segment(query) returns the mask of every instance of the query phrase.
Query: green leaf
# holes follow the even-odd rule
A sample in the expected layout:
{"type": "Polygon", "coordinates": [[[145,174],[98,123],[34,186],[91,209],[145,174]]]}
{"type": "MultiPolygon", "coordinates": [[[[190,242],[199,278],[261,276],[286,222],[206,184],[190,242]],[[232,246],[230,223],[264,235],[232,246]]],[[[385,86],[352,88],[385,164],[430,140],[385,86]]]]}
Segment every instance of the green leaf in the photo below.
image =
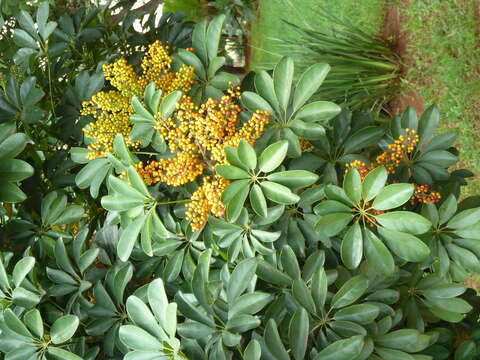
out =
{"type": "Polygon", "coordinates": [[[293,193],[292,193],[290,189],[280,184],[275,183],[270,181],[262,181],[260,185],[266,197],[270,200],[276,203],[286,205],[294,204],[300,200],[299,196],[293,193]]]}
{"type": "Polygon", "coordinates": [[[282,286],[291,286],[292,281],[291,278],[264,260],[260,259],[257,265],[257,271],[256,273],[259,278],[271,284],[282,286]]]}
{"type": "Polygon", "coordinates": [[[36,306],[40,302],[41,298],[40,296],[36,294],[21,287],[18,287],[14,289],[12,296],[13,301],[15,305],[23,307],[27,309],[29,309],[36,306]]]}
{"type": "Polygon", "coordinates": [[[332,213],[321,217],[319,221],[315,225],[315,231],[321,235],[327,237],[332,237],[338,234],[346,228],[353,218],[353,214],[349,213],[332,213]]]}
{"type": "Polygon", "coordinates": [[[259,185],[258,184],[254,184],[251,189],[249,197],[252,208],[255,212],[257,214],[262,217],[266,217],[268,213],[267,210],[267,205],[265,197],[259,185]]]}
{"type": "Polygon", "coordinates": [[[55,321],[51,327],[50,332],[51,340],[53,344],[61,344],[69,340],[75,333],[77,329],[79,324],[79,320],[77,316],[73,315],[65,315],[55,321]]]}
{"type": "Polygon", "coordinates": [[[196,54],[198,54],[202,60],[206,64],[208,61],[208,56],[206,47],[207,19],[203,19],[197,23],[194,28],[192,35],[192,44],[196,54]]]}
{"type": "Polygon", "coordinates": [[[255,75],[254,83],[255,81],[255,87],[258,93],[263,98],[280,114],[280,106],[277,99],[275,92],[273,81],[270,75],[266,71],[262,70],[255,75]]]}
{"type": "Polygon", "coordinates": [[[239,191],[246,187],[249,188],[250,179],[243,179],[245,180],[240,180],[232,182],[223,192],[221,198],[221,199],[224,204],[228,204],[239,191]]]}
{"type": "Polygon", "coordinates": [[[117,247],[117,252],[119,259],[123,261],[127,261],[132,251],[139,234],[145,222],[146,216],[142,214],[129,224],[123,231],[120,237],[117,247]]]}
{"type": "Polygon", "coordinates": [[[345,141],[344,146],[344,150],[345,154],[349,154],[353,153],[377,143],[383,136],[384,132],[383,128],[375,126],[367,126],[357,131],[348,137],[345,141]]]}
{"type": "Polygon", "coordinates": [[[241,161],[251,170],[255,169],[257,164],[257,157],[255,151],[252,146],[251,146],[243,139],[242,139],[238,147],[238,156],[240,161],[241,161]]]}
{"type": "Polygon", "coordinates": [[[341,256],[343,264],[349,269],[356,269],[360,264],[363,254],[363,238],[361,229],[359,223],[355,222],[348,230],[344,236],[341,245],[341,256]]]}
{"type": "Polygon", "coordinates": [[[398,350],[385,348],[378,347],[377,349],[376,347],[376,351],[382,360],[414,360],[414,358],[409,354],[398,350]]]}
{"type": "Polygon", "coordinates": [[[326,274],[323,267],[317,269],[313,276],[312,280],[311,291],[317,308],[320,309],[324,306],[326,299],[328,287],[328,282],[326,274]]]}
{"type": "Polygon", "coordinates": [[[353,305],[341,309],[335,313],[335,320],[350,321],[363,325],[369,324],[375,320],[379,314],[379,309],[377,306],[369,304],[359,304],[353,305]]]}
{"type": "Polygon", "coordinates": [[[416,235],[426,233],[430,229],[432,224],[427,219],[420,215],[409,211],[394,211],[375,216],[377,222],[384,227],[388,229],[406,233],[416,235]]]}
{"type": "Polygon", "coordinates": [[[364,344],[364,337],[360,335],[356,335],[344,340],[339,340],[329,345],[320,352],[314,357],[314,360],[348,360],[355,359],[361,352],[363,348],[364,344]]]}
{"type": "Polygon", "coordinates": [[[447,227],[454,229],[459,229],[468,227],[474,225],[480,221],[480,207],[478,208],[468,209],[460,212],[448,221],[447,227]]]}
{"type": "Polygon", "coordinates": [[[347,173],[344,179],[343,186],[344,190],[347,195],[354,203],[358,203],[360,201],[362,193],[362,181],[359,173],[356,168],[350,168],[347,173]]]}
{"type": "Polygon", "coordinates": [[[3,314],[5,325],[11,330],[15,333],[19,335],[24,337],[31,338],[32,336],[25,325],[24,325],[13,311],[9,308],[7,308],[4,312],[3,314]]]}
{"type": "Polygon", "coordinates": [[[364,294],[368,287],[368,279],[362,275],[358,275],[353,277],[343,284],[343,285],[333,297],[332,299],[331,306],[333,308],[339,308],[347,306],[351,304],[364,294]]]}
{"type": "Polygon", "coordinates": [[[242,93],[241,97],[241,101],[242,103],[249,111],[254,112],[257,110],[262,110],[266,111],[271,114],[275,113],[273,109],[270,105],[266,100],[259,95],[253,92],[246,91],[242,93]]]}
{"type": "Polygon", "coordinates": [[[59,359],[64,360],[81,360],[83,359],[79,356],[73,353],[63,349],[52,346],[47,347],[47,352],[51,355],[59,359]]]}
{"type": "Polygon", "coordinates": [[[285,171],[277,172],[267,175],[267,180],[284,185],[293,188],[301,188],[309,186],[315,183],[319,178],[319,176],[309,171],[303,170],[289,170],[285,171]]]}
{"type": "Polygon", "coordinates": [[[175,109],[178,101],[179,101],[182,95],[182,91],[177,91],[170,93],[164,97],[160,105],[160,109],[159,109],[163,119],[166,119],[170,117],[175,109]]]}
{"type": "Polygon", "coordinates": [[[20,286],[23,281],[28,274],[33,268],[35,264],[35,258],[30,256],[21,259],[17,262],[13,270],[12,275],[13,283],[14,283],[16,287],[20,286]]]}
{"type": "Polygon", "coordinates": [[[294,314],[290,322],[288,334],[293,356],[295,360],[303,360],[305,357],[307,346],[309,334],[309,320],[308,313],[302,308],[298,308],[294,314]]]}
{"type": "Polygon", "coordinates": [[[460,296],[468,289],[464,286],[459,284],[441,284],[443,285],[433,286],[428,288],[422,291],[426,297],[446,298],[450,298],[460,296]]]}
{"type": "Polygon", "coordinates": [[[236,314],[240,313],[252,315],[255,314],[264,308],[268,304],[273,301],[274,297],[270,294],[262,292],[254,292],[252,293],[247,293],[240,296],[235,299],[229,308],[228,316],[230,317],[236,314]]]}
{"type": "Polygon", "coordinates": [[[206,49],[209,61],[210,60],[214,59],[217,55],[222,29],[223,24],[225,19],[225,15],[223,13],[222,15],[218,15],[211,20],[208,26],[206,36],[206,49]]]}
{"type": "Polygon", "coordinates": [[[118,335],[123,344],[130,348],[134,350],[143,350],[158,351],[163,349],[163,345],[154,337],[144,330],[136,326],[132,325],[124,325],[120,327],[118,335]]]}
{"type": "Polygon", "coordinates": [[[283,269],[292,279],[296,279],[301,277],[300,269],[297,258],[294,252],[290,246],[284,245],[281,253],[280,258],[283,269]]]}
{"type": "Polygon", "coordinates": [[[325,135],[325,129],[323,126],[316,123],[311,123],[305,122],[299,119],[295,119],[288,124],[290,128],[298,137],[309,140],[318,140],[322,139],[325,135]]]}
{"type": "Polygon", "coordinates": [[[135,296],[131,294],[128,298],[126,302],[126,307],[129,318],[134,324],[154,335],[159,339],[163,341],[167,341],[168,339],[167,335],[163,330],[157,323],[156,319],[151,312],[149,308],[142,300],[135,296]]]}
{"type": "Polygon", "coordinates": [[[293,60],[289,57],[283,57],[277,64],[274,69],[273,76],[274,85],[276,97],[281,108],[285,113],[288,108],[294,73],[294,64],[293,60]]]}
{"type": "Polygon", "coordinates": [[[333,102],[325,101],[315,101],[304,106],[299,109],[295,116],[296,119],[300,119],[306,122],[310,122],[325,123],[330,120],[336,116],[341,112],[341,108],[333,102]]]}
{"type": "Polygon", "coordinates": [[[35,169],[31,165],[26,162],[22,160],[14,159],[8,159],[0,162],[0,178],[4,181],[17,182],[25,179],[33,175],[35,169]]]}
{"type": "Polygon", "coordinates": [[[233,317],[227,321],[226,328],[230,331],[234,333],[243,333],[258,327],[261,323],[260,318],[249,315],[243,314],[238,314],[233,317]]]}
{"type": "Polygon", "coordinates": [[[368,173],[363,181],[362,186],[362,196],[365,202],[369,202],[379,194],[384,187],[388,177],[388,174],[385,168],[383,167],[377,167],[368,173]]]}
{"type": "Polygon", "coordinates": [[[38,45],[36,41],[25,31],[21,29],[14,29],[13,35],[13,39],[16,45],[20,47],[25,48],[38,49],[38,45]]]}
{"type": "Polygon", "coordinates": [[[450,152],[445,150],[435,150],[428,152],[422,152],[418,159],[425,162],[431,163],[444,168],[447,168],[454,165],[458,162],[458,157],[454,155],[450,152]]]}
{"type": "Polygon", "coordinates": [[[319,203],[319,204],[315,206],[314,210],[314,214],[322,216],[327,215],[333,213],[350,213],[352,212],[352,208],[348,206],[341,202],[334,200],[324,200],[319,203]]]}
{"type": "Polygon", "coordinates": [[[200,307],[196,306],[190,302],[188,298],[180,291],[175,296],[175,300],[178,305],[178,308],[181,314],[187,318],[200,322],[210,327],[215,328],[215,322],[203,311],[202,311],[200,307]]]}
{"type": "Polygon", "coordinates": [[[195,69],[195,73],[200,79],[205,80],[206,80],[206,73],[204,65],[203,65],[201,60],[192,52],[184,49],[179,49],[178,51],[178,55],[181,60],[182,61],[187,65],[191,66],[195,69]]]}
{"type": "Polygon", "coordinates": [[[231,180],[244,179],[250,178],[250,175],[244,170],[234,166],[230,165],[217,165],[215,169],[217,173],[221,175],[223,178],[231,180]]]}
{"type": "Polygon", "coordinates": [[[231,303],[241,295],[245,290],[255,274],[257,267],[257,260],[254,258],[250,258],[242,261],[236,266],[232,273],[226,290],[228,303],[231,303]]]}
{"type": "Polygon", "coordinates": [[[139,115],[144,121],[147,121],[153,123],[156,121],[153,115],[147,110],[136,96],[132,96],[132,106],[135,112],[135,114],[139,115]]]}
{"type": "Polygon", "coordinates": [[[301,278],[298,278],[293,281],[292,288],[292,292],[293,296],[303,308],[305,308],[309,313],[313,314],[317,313],[316,312],[315,304],[308,288],[305,283],[301,278]]]}
{"type": "Polygon", "coordinates": [[[226,211],[227,219],[232,222],[235,222],[238,218],[243,210],[245,201],[249,194],[250,189],[250,185],[243,185],[237,192],[227,204],[226,211]]]}
{"type": "Polygon", "coordinates": [[[43,322],[40,313],[38,309],[33,309],[29,311],[24,315],[24,319],[25,324],[32,333],[38,338],[42,338],[44,333],[43,322]]]}
{"type": "Polygon", "coordinates": [[[259,342],[256,340],[251,340],[248,345],[245,349],[244,354],[244,360],[260,360],[261,356],[261,348],[259,342]]]}
{"type": "Polygon", "coordinates": [[[416,237],[409,234],[388,229],[382,227],[378,227],[379,234],[384,238],[389,248],[398,256],[406,261],[415,262],[420,262],[426,259],[430,253],[430,249],[423,241],[416,237]]]}
{"type": "MultiPolygon", "coordinates": [[[[209,78],[213,78],[217,72],[219,70],[224,66],[226,61],[225,57],[221,56],[217,56],[212,59],[211,60],[209,66],[208,64],[208,69],[207,73],[209,78]]],[[[202,62],[203,60],[205,64],[206,62],[202,57],[202,62]]],[[[198,54],[197,50],[196,53],[198,54]]]]}
{"type": "Polygon", "coordinates": [[[414,189],[413,184],[399,183],[389,185],[382,189],[379,194],[375,198],[372,207],[377,210],[388,210],[399,207],[408,201],[412,197],[414,189]]]}
{"type": "Polygon", "coordinates": [[[447,222],[454,215],[457,210],[457,201],[456,197],[452,194],[450,194],[448,198],[444,201],[438,210],[439,222],[439,224],[443,224],[447,222]]]}
{"type": "Polygon", "coordinates": [[[288,143],[285,139],[274,143],[268,146],[261,154],[259,158],[259,167],[261,171],[267,173],[272,171],[279,167],[285,158],[288,150],[288,143]]]}
{"type": "Polygon", "coordinates": [[[291,360],[281,340],[280,336],[278,332],[277,325],[273,319],[269,319],[265,328],[264,337],[266,345],[268,349],[272,354],[276,360],[291,360]]]}
{"type": "Polygon", "coordinates": [[[58,226],[58,225],[69,224],[76,222],[82,217],[84,213],[84,208],[79,205],[68,205],[62,213],[58,218],[51,222],[51,225],[58,226]]]}
{"type": "Polygon", "coordinates": [[[23,151],[27,143],[28,139],[26,135],[22,133],[16,133],[9,136],[7,139],[0,143],[0,159],[12,159],[23,151]]]}
{"type": "Polygon", "coordinates": [[[400,350],[406,351],[408,352],[412,344],[416,343],[420,334],[418,330],[410,329],[401,329],[399,330],[393,331],[387,334],[376,337],[375,343],[382,347],[390,348],[400,350]]]}
{"type": "Polygon", "coordinates": [[[428,109],[424,111],[419,121],[418,128],[418,134],[420,135],[420,139],[417,146],[421,146],[429,141],[432,137],[439,123],[439,113],[438,109],[435,105],[431,105],[428,109]]]}
{"type": "Polygon", "coordinates": [[[238,149],[229,146],[225,146],[224,149],[227,161],[231,165],[241,168],[245,170],[250,170],[246,166],[244,162],[240,161],[240,160],[238,156],[238,149]]]}
{"type": "Polygon", "coordinates": [[[292,104],[294,113],[304,105],[318,89],[321,85],[330,70],[330,65],[323,63],[319,63],[311,66],[302,74],[297,83],[293,98],[293,102],[292,104]]]}

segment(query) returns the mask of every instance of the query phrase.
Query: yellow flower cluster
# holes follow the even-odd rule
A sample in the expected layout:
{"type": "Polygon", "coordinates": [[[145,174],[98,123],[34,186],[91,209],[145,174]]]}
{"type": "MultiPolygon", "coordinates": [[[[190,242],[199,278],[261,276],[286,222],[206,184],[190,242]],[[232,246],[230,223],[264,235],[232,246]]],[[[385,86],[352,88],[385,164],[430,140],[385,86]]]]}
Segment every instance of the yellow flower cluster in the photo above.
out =
{"type": "Polygon", "coordinates": [[[197,189],[192,196],[191,201],[187,206],[186,217],[192,220],[191,226],[194,231],[199,230],[205,223],[210,213],[217,217],[223,216],[225,213],[225,209],[223,204],[220,199],[221,195],[230,182],[222,177],[215,177],[207,176],[204,177],[202,186],[197,189]]]}
{"type": "Polygon", "coordinates": [[[187,218],[192,220],[192,229],[196,230],[203,226],[209,214],[220,217],[224,212],[224,207],[220,200],[221,195],[228,182],[222,178],[218,179],[212,176],[215,172],[215,165],[226,163],[224,150],[225,146],[237,147],[242,139],[251,144],[260,136],[269,120],[269,114],[264,111],[256,111],[248,121],[241,123],[239,117],[241,109],[239,105],[240,91],[236,88],[231,90],[219,100],[209,99],[199,106],[195,105],[189,97],[185,96],[178,102],[176,111],[172,117],[158,120],[155,127],[168,145],[169,149],[176,156],[166,159],[156,160],[146,164],[138,163],[137,170],[147,184],[163,182],[173,186],[180,186],[192,181],[202,174],[206,174],[203,180],[203,185],[193,194],[192,199],[188,206],[187,218]]]}
{"type": "Polygon", "coordinates": [[[376,161],[379,166],[385,166],[387,170],[390,174],[394,172],[397,167],[399,166],[402,161],[408,159],[409,154],[413,152],[419,140],[419,136],[414,129],[410,129],[406,128],[406,135],[400,135],[398,139],[394,141],[394,143],[388,145],[388,149],[383,153],[376,158],[376,161]]]}
{"type": "Polygon", "coordinates": [[[92,159],[106,156],[107,152],[112,151],[113,140],[118,133],[122,134],[128,147],[137,147],[138,143],[129,139],[132,124],[130,118],[133,113],[131,102],[133,96],[141,97],[147,85],[151,82],[156,82],[156,88],[162,90],[162,94],[165,95],[173,91],[180,90],[188,93],[193,83],[193,67],[183,65],[176,73],[170,69],[172,60],[168,52],[168,46],[164,47],[159,40],[149,46],[141,65],[143,72],[139,77],[133,68],[125,59],[121,59],[111,64],[103,65],[105,79],[117,90],[102,91],[94,95],[90,101],[84,102],[81,114],[85,116],[91,116],[96,120],[84,128],[85,136],[93,141],[87,146],[90,151],[87,158],[92,159]]]}

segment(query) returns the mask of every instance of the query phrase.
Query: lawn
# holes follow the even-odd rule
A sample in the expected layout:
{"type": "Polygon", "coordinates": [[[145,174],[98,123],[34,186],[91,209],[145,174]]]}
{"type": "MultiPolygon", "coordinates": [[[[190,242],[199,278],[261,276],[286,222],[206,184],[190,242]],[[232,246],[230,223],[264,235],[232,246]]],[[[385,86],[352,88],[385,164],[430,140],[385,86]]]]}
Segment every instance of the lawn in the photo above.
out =
{"type": "Polygon", "coordinates": [[[411,35],[410,52],[414,58],[416,66],[411,68],[406,77],[406,83],[421,94],[426,104],[436,103],[441,111],[443,131],[454,129],[459,132],[458,147],[461,151],[461,167],[469,168],[477,175],[465,190],[464,195],[480,194],[480,119],[480,20],[475,15],[475,8],[480,6],[480,0],[454,0],[444,1],[424,0],[422,1],[412,1],[408,11],[403,10],[403,14],[407,17],[405,28],[411,35]]]}
{"type": "MultiPolygon", "coordinates": [[[[398,0],[401,18],[404,19],[403,29],[410,33],[409,51],[416,65],[411,67],[405,77],[405,90],[415,89],[422,97],[426,106],[435,103],[440,107],[442,120],[440,132],[453,128],[460,133],[457,145],[461,151],[461,167],[469,168],[476,174],[480,174],[480,161],[478,156],[480,149],[480,34],[480,20],[475,17],[475,8],[479,12],[480,0],[451,0],[447,1],[433,0],[420,0],[410,1],[410,7],[402,6],[402,1],[398,0]]],[[[253,49],[252,66],[254,70],[275,62],[279,58],[276,38],[284,39],[296,36],[283,23],[282,18],[299,25],[312,14],[311,8],[319,4],[319,0],[260,0],[259,18],[252,30],[252,43],[253,49]]],[[[364,1],[360,7],[357,0],[324,0],[320,3],[334,14],[349,20],[364,30],[373,33],[380,33],[384,17],[384,6],[387,1],[377,0],[364,1]]],[[[480,177],[477,175],[464,190],[464,196],[480,193],[480,177]]]]}

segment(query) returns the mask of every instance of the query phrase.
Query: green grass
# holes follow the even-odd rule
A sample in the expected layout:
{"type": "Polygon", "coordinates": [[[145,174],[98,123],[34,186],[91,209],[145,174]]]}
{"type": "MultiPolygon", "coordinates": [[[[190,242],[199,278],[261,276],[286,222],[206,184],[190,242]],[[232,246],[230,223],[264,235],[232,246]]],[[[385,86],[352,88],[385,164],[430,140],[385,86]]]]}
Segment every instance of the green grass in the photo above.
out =
{"type": "MultiPolygon", "coordinates": [[[[426,106],[435,102],[439,107],[441,114],[441,131],[452,130],[459,131],[459,137],[457,145],[461,153],[461,167],[470,169],[476,174],[480,174],[480,39],[477,32],[480,25],[479,20],[475,18],[474,6],[479,4],[479,0],[451,0],[447,1],[431,0],[410,1],[411,7],[402,12],[408,19],[405,25],[405,30],[411,33],[410,50],[417,65],[410,69],[406,77],[409,87],[419,92],[423,96],[426,106]]],[[[463,196],[480,194],[480,177],[477,175],[464,190],[463,196]]]]}
{"type": "Polygon", "coordinates": [[[371,33],[376,33],[380,27],[383,20],[383,1],[379,0],[371,0],[363,2],[360,7],[357,0],[259,0],[259,17],[252,29],[252,44],[253,48],[251,65],[252,69],[257,69],[264,64],[273,63],[277,61],[279,57],[274,55],[279,52],[278,42],[274,40],[275,38],[286,39],[284,38],[295,39],[297,34],[284,24],[282,19],[287,20],[298,25],[305,24],[308,20],[309,16],[315,16],[311,9],[316,6],[321,5],[328,9],[333,14],[341,18],[351,20],[354,24],[371,33]]]}

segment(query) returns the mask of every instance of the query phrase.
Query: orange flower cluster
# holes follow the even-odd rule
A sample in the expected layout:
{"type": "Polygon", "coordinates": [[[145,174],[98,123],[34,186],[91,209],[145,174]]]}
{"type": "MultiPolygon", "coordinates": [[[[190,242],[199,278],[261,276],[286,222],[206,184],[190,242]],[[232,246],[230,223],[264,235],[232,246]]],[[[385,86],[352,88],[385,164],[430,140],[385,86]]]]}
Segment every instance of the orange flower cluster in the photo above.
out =
{"type": "Polygon", "coordinates": [[[415,189],[411,200],[410,201],[412,205],[414,205],[418,203],[420,203],[424,204],[430,202],[435,203],[439,202],[441,198],[441,194],[438,192],[430,189],[429,185],[425,184],[424,185],[420,185],[414,184],[415,189]]]}
{"type": "MultiPolygon", "coordinates": [[[[138,164],[137,170],[147,184],[163,182],[173,186],[180,186],[192,181],[205,172],[214,174],[216,165],[226,163],[224,150],[225,146],[237,147],[242,138],[251,144],[260,136],[269,120],[269,114],[264,111],[256,111],[248,121],[241,123],[239,117],[240,109],[239,102],[240,92],[238,88],[231,90],[219,100],[209,99],[199,106],[195,105],[188,96],[184,96],[178,104],[174,116],[167,119],[159,119],[154,127],[167,143],[170,151],[176,156],[170,158],[153,161],[148,164],[138,164]]],[[[203,184],[193,195],[192,200],[188,206],[187,218],[192,219],[192,228],[196,230],[203,226],[210,212],[216,216],[221,216],[224,212],[220,197],[228,182],[207,176],[203,179],[203,184]]]]}
{"type": "Polygon", "coordinates": [[[151,82],[156,82],[156,89],[161,89],[163,96],[177,89],[188,93],[193,83],[193,67],[184,65],[176,72],[170,70],[172,59],[168,53],[169,46],[164,47],[159,40],[149,46],[141,65],[143,72],[139,77],[132,66],[123,58],[111,64],[103,65],[105,78],[117,90],[101,91],[93,96],[91,100],[84,102],[81,114],[85,116],[91,116],[96,120],[83,129],[86,137],[92,140],[87,147],[90,151],[87,158],[92,159],[103,157],[112,150],[112,143],[117,133],[121,133],[129,147],[136,147],[139,143],[128,139],[132,126],[130,118],[133,113],[131,102],[133,96],[141,97],[147,85],[151,82]]]}
{"type": "Polygon", "coordinates": [[[383,153],[376,158],[377,166],[385,166],[389,174],[393,173],[403,160],[408,159],[409,154],[413,152],[419,140],[419,136],[414,129],[410,129],[406,128],[406,135],[400,135],[398,139],[394,141],[394,143],[388,145],[388,149],[383,153]]]}

